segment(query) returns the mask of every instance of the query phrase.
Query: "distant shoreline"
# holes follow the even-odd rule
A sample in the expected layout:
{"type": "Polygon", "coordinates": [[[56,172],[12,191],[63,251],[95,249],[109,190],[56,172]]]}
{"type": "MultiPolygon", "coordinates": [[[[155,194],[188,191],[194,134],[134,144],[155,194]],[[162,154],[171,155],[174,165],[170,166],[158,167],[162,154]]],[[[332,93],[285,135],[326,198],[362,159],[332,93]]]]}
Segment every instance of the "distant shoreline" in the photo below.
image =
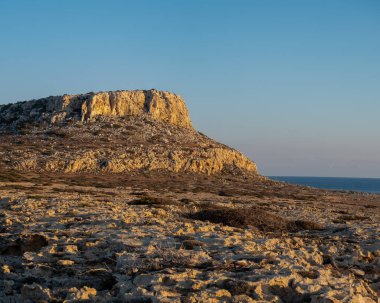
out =
{"type": "Polygon", "coordinates": [[[380,194],[380,178],[365,178],[343,177],[320,177],[298,176],[268,176],[268,178],[279,181],[287,182],[287,183],[306,186],[329,190],[339,190],[360,192],[369,193],[380,194]]]}

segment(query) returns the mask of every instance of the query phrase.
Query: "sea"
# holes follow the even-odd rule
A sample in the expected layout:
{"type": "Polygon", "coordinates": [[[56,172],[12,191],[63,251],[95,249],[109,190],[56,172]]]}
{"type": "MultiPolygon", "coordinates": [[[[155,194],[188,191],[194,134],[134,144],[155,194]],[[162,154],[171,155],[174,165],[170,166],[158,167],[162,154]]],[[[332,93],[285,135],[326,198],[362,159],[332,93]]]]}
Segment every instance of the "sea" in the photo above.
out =
{"type": "Polygon", "coordinates": [[[290,176],[267,176],[270,178],[275,180],[287,182],[288,183],[314,187],[323,189],[334,190],[339,190],[352,191],[372,193],[380,193],[380,178],[357,178],[335,177],[312,177],[290,176]]]}

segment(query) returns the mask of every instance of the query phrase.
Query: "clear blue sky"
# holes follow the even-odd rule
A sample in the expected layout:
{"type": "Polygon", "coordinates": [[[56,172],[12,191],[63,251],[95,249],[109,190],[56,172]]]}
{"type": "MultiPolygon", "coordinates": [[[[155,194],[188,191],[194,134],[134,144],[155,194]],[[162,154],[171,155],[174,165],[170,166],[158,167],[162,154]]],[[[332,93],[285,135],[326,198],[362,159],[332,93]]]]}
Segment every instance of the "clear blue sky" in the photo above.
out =
{"type": "Polygon", "coordinates": [[[195,127],[208,135],[240,150],[257,162],[262,173],[268,175],[345,176],[380,177],[380,0],[287,0],[246,0],[205,0],[99,1],[93,0],[35,1],[0,0],[0,104],[52,95],[103,90],[153,88],[173,91],[183,96],[187,102],[195,127]]]}

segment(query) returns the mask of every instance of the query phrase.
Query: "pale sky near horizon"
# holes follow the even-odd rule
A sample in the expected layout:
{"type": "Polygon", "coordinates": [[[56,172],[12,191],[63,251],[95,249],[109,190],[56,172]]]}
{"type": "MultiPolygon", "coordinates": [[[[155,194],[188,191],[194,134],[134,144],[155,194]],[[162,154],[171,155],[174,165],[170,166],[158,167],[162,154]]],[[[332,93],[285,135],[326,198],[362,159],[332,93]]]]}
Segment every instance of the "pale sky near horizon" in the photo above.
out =
{"type": "Polygon", "coordinates": [[[207,135],[241,151],[255,161],[263,175],[380,177],[380,1],[374,0],[287,0],[245,0],[163,0],[119,1],[77,0],[55,1],[0,0],[0,104],[67,93],[81,93],[104,90],[153,88],[172,91],[184,97],[196,128],[207,135]]]}

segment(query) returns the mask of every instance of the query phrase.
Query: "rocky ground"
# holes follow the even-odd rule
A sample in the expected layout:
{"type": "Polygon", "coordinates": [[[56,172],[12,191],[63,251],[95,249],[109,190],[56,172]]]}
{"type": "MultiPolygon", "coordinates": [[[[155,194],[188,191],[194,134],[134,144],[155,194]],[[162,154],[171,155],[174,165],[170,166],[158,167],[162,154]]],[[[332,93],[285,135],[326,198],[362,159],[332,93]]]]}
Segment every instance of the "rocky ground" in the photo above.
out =
{"type": "Polygon", "coordinates": [[[288,185],[260,178],[225,175],[216,175],[141,173],[101,175],[18,173],[2,169],[0,175],[0,302],[278,302],[378,302],[380,293],[380,196],[374,195],[324,191],[288,185]]]}
{"type": "Polygon", "coordinates": [[[166,302],[200,303],[207,302],[296,302],[378,302],[380,287],[380,195],[332,192],[274,182],[259,175],[255,163],[237,151],[207,137],[193,128],[184,101],[174,93],[150,91],[120,91],[58,96],[0,106],[0,302],[128,302],[133,303],[166,302]]]}

